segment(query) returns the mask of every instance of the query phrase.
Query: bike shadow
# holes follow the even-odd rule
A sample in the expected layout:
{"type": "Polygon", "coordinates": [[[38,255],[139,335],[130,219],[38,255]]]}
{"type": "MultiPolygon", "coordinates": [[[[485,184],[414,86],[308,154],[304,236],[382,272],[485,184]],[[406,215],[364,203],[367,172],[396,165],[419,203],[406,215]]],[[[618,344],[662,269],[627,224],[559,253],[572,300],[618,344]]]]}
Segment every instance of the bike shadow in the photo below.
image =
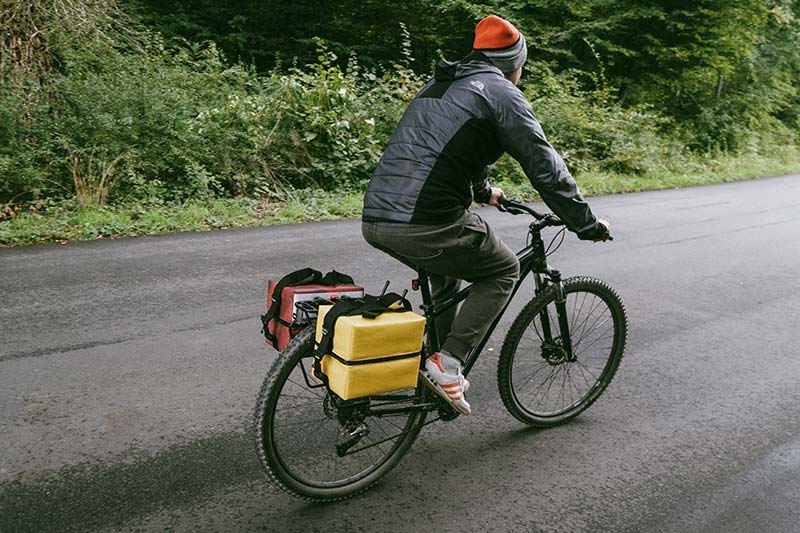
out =
{"type": "MultiPolygon", "coordinates": [[[[596,425],[589,419],[578,419],[566,425],[547,429],[524,427],[508,416],[461,417],[451,422],[440,422],[427,426],[409,452],[391,472],[365,493],[343,501],[327,503],[310,503],[289,496],[267,482],[256,459],[250,433],[225,433],[170,448],[152,456],[140,457],[125,463],[80,465],[49,475],[46,479],[19,481],[2,487],[5,513],[0,521],[0,530],[17,531],[46,530],[55,523],[65,530],[124,529],[157,524],[163,519],[189,527],[204,522],[212,509],[224,509],[226,516],[235,516],[236,530],[296,531],[369,529],[376,524],[369,521],[386,513],[386,504],[397,510],[418,508],[421,501],[438,498],[441,493],[477,494],[505,486],[505,481],[525,472],[538,470],[555,458],[573,455],[571,444],[596,425]]],[[[419,519],[401,510],[405,522],[394,522],[398,529],[406,529],[419,519]]]]}

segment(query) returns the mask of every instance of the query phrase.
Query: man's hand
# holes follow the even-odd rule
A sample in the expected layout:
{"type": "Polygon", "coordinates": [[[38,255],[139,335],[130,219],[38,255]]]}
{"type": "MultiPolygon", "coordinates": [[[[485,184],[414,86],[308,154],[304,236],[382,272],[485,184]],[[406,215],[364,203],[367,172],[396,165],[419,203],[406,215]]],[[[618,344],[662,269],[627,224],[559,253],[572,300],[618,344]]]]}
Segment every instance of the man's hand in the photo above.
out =
{"type": "Polygon", "coordinates": [[[598,219],[598,223],[604,226],[606,230],[605,232],[605,236],[604,236],[600,238],[594,239],[594,242],[602,242],[607,240],[609,235],[610,235],[610,224],[607,220],[603,219],[598,219]]]}
{"type": "Polygon", "coordinates": [[[489,204],[496,207],[500,207],[499,200],[502,197],[504,197],[504,193],[502,189],[495,187],[491,187],[491,193],[490,197],[489,204]]]}

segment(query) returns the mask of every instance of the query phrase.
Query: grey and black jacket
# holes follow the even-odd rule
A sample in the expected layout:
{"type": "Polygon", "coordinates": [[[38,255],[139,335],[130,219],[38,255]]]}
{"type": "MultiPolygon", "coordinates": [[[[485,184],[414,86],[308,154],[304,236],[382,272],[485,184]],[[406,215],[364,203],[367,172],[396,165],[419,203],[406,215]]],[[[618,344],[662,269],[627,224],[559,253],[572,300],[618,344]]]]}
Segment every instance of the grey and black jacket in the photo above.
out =
{"type": "Polygon", "coordinates": [[[590,239],[600,235],[604,229],[595,218],[560,156],[548,142],[526,96],[480,53],[474,52],[460,62],[439,62],[434,79],[427,83],[410,104],[393,134],[368,186],[364,200],[363,220],[423,224],[449,223],[460,217],[473,200],[485,204],[491,195],[486,169],[506,151],[519,162],[527,176],[546,204],[581,238],[590,239]]]}

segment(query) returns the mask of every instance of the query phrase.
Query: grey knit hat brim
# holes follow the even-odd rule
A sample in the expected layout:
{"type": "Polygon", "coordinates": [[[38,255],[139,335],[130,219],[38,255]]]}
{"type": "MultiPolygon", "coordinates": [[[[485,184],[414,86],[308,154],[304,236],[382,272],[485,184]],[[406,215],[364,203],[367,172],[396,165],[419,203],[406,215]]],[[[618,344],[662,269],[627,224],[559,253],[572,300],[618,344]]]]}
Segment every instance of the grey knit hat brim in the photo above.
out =
{"type": "Polygon", "coordinates": [[[497,50],[489,50],[485,49],[481,51],[488,59],[506,75],[510,74],[523,66],[527,58],[527,48],[524,36],[520,32],[520,37],[515,44],[506,48],[497,50]]]}

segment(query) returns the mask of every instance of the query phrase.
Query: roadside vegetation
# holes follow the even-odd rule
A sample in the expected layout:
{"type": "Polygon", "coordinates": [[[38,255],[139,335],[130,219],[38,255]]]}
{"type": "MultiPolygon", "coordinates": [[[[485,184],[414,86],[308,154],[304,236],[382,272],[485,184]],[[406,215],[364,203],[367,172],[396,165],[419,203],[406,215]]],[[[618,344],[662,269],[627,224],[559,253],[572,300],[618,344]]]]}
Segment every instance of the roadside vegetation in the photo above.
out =
{"type": "MultiPolygon", "coordinates": [[[[440,58],[457,59],[469,49],[473,25],[485,14],[496,13],[510,18],[529,37],[530,51],[522,86],[552,143],[560,151],[586,194],[608,194],[745,179],[800,170],[800,94],[800,2],[787,0],[703,1],[679,8],[660,0],[638,8],[617,0],[497,2],[300,2],[277,4],[272,2],[130,1],[0,0],[0,246],[292,222],[358,216],[364,187],[398,118],[440,58]]],[[[516,197],[533,200],[534,192],[512,159],[503,158],[491,178],[516,197]]]]}

